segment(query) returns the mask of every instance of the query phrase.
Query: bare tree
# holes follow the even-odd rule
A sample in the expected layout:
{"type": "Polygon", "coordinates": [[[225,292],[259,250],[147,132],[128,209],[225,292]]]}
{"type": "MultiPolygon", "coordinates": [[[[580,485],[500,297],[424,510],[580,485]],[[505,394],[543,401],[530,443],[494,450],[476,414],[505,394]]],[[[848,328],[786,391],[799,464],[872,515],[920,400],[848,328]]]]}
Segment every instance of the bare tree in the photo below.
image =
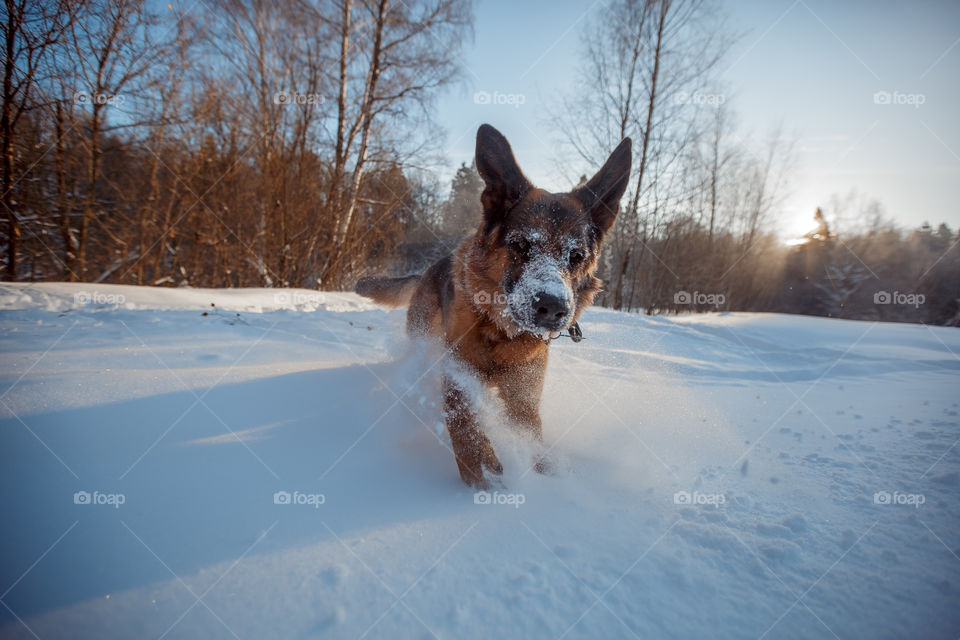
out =
{"type": "MultiPolygon", "coordinates": [[[[327,201],[332,205],[335,233],[327,238],[326,255],[316,276],[320,283],[340,279],[350,253],[345,249],[356,226],[355,214],[361,194],[359,189],[369,165],[386,162],[393,151],[388,147],[375,146],[372,132],[386,133],[386,124],[413,117],[428,107],[436,89],[451,82],[459,71],[455,57],[450,55],[468,33],[472,22],[469,4],[460,0],[433,0],[415,3],[368,0],[364,2],[341,0],[336,27],[339,39],[334,159],[327,201]]],[[[316,247],[324,230],[317,228],[311,246],[316,247]]]]}
{"type": "Polygon", "coordinates": [[[731,43],[714,8],[704,0],[617,0],[584,30],[585,65],[579,76],[575,95],[563,102],[563,111],[554,117],[555,128],[563,137],[563,142],[587,163],[594,163],[600,155],[628,135],[638,141],[639,153],[633,168],[633,179],[625,211],[613,234],[605,276],[610,283],[614,308],[622,308],[625,280],[633,262],[644,259],[650,234],[656,233],[657,215],[663,203],[676,196],[669,183],[676,173],[675,165],[698,125],[696,105],[700,90],[709,83],[710,74],[731,43]]]}
{"type": "Polygon", "coordinates": [[[7,223],[6,277],[11,280],[17,279],[18,245],[21,233],[14,200],[14,148],[17,126],[25,112],[44,103],[33,98],[47,51],[58,42],[73,18],[67,1],[5,0],[6,19],[3,25],[3,43],[4,47],[2,115],[0,115],[0,146],[2,150],[2,175],[0,187],[7,223]]]}
{"type": "Polygon", "coordinates": [[[107,124],[106,119],[108,108],[121,106],[129,98],[123,94],[139,78],[145,74],[161,53],[158,47],[151,42],[151,26],[156,25],[156,18],[146,10],[145,0],[104,0],[83,5],[71,27],[69,44],[73,51],[79,85],[74,97],[74,101],[89,107],[88,133],[85,140],[88,150],[86,190],[77,237],[75,254],[71,256],[70,273],[85,279],[87,271],[88,231],[98,209],[98,189],[101,181],[102,137],[107,124]]]}

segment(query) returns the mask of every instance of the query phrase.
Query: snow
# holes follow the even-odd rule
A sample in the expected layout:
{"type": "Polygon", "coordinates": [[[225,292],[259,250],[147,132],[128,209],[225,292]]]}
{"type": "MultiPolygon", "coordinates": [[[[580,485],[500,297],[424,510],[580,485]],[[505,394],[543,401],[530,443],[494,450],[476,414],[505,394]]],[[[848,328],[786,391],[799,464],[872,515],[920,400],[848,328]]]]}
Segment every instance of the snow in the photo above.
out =
{"type": "Polygon", "coordinates": [[[535,449],[498,421],[495,398],[486,398],[490,436],[506,471],[489,495],[476,495],[461,484],[438,423],[436,359],[403,336],[404,311],[387,311],[351,294],[301,291],[167,289],[71,284],[0,286],[0,411],[4,516],[0,528],[0,638],[406,638],[410,637],[647,638],[951,637],[960,632],[960,528],[956,519],[960,502],[960,330],[948,328],[742,313],[647,317],[591,308],[582,319],[585,341],[554,340],[543,403],[544,435],[556,471],[547,477],[528,470],[535,449]]]}
{"type": "MultiPolygon", "coordinates": [[[[537,325],[534,312],[535,306],[530,302],[539,303],[542,295],[551,296],[561,301],[565,309],[572,310],[574,302],[573,292],[570,285],[562,275],[562,267],[559,262],[546,254],[532,256],[525,267],[508,298],[508,304],[505,310],[517,324],[528,332],[549,335],[550,331],[545,331],[537,325]]],[[[565,329],[572,316],[568,315],[563,317],[561,327],[565,329]]]]}
{"type": "MultiPolygon", "coordinates": [[[[502,313],[527,332],[535,334],[546,340],[560,332],[546,331],[536,323],[533,302],[539,302],[542,295],[552,296],[562,302],[566,309],[572,310],[574,305],[574,293],[566,277],[570,253],[579,244],[571,237],[565,238],[566,242],[560,241],[564,246],[558,258],[546,244],[547,241],[539,231],[531,231],[522,236],[528,245],[528,256],[523,269],[512,290],[507,297],[507,304],[502,313]]],[[[565,329],[573,316],[566,315],[560,324],[561,329],[565,329]]],[[[515,237],[521,236],[519,230],[507,235],[508,244],[515,237]]]]}

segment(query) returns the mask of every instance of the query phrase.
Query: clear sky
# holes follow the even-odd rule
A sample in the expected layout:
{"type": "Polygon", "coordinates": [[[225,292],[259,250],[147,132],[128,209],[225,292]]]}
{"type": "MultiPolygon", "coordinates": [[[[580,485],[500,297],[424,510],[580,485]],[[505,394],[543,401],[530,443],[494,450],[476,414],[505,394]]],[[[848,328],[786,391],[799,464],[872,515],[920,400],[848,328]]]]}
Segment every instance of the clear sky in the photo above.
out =
{"type": "MultiPolygon", "coordinates": [[[[879,199],[888,215],[903,227],[947,221],[956,232],[960,218],[960,1],[939,2],[794,0],[728,0],[722,3],[731,27],[745,33],[722,66],[721,83],[743,133],[761,142],[779,124],[796,139],[795,162],[783,211],[778,214],[784,237],[810,229],[812,212],[819,205],[828,205],[831,194],[844,195],[854,189],[862,196],[879,199]],[[876,92],[890,92],[891,105],[875,103],[876,92]],[[923,104],[892,104],[899,101],[923,104]]],[[[604,0],[475,0],[475,40],[464,45],[467,88],[444,95],[439,104],[439,117],[448,134],[446,150],[452,168],[472,158],[475,129],[482,122],[492,123],[509,137],[522,168],[536,184],[557,191],[570,186],[554,166],[555,149],[545,107],[571,88],[580,54],[580,37],[585,18],[603,15],[604,0]],[[511,104],[476,104],[474,92],[523,95],[511,104]]]]}

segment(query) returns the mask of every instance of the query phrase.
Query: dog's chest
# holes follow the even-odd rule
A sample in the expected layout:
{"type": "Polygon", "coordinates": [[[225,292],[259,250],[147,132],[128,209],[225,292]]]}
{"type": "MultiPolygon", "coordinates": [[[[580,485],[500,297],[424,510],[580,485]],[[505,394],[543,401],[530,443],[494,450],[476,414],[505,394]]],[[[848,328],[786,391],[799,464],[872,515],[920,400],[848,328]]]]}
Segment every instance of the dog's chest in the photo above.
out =
{"type": "Polygon", "coordinates": [[[494,377],[532,360],[547,348],[543,342],[531,336],[523,336],[513,339],[508,339],[493,325],[477,327],[460,346],[460,357],[485,376],[494,377]]]}

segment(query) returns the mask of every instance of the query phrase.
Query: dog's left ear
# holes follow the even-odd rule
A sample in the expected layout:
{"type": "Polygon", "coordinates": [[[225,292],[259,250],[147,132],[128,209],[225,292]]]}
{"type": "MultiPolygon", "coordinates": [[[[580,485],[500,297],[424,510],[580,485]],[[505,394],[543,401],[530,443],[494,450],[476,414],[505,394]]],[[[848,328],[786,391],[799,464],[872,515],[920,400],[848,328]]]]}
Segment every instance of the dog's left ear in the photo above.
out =
{"type": "Polygon", "coordinates": [[[486,234],[497,225],[502,223],[510,209],[519,202],[532,186],[518,167],[507,139],[496,129],[487,123],[478,128],[476,146],[476,167],[485,184],[485,188],[481,196],[484,220],[483,233],[486,234]]]}
{"type": "Polygon", "coordinates": [[[624,139],[612,153],[604,165],[591,180],[571,194],[582,203],[586,211],[590,213],[592,220],[602,233],[606,233],[612,226],[618,213],[619,202],[625,191],[630,175],[632,160],[632,142],[629,137],[624,139]]]}

